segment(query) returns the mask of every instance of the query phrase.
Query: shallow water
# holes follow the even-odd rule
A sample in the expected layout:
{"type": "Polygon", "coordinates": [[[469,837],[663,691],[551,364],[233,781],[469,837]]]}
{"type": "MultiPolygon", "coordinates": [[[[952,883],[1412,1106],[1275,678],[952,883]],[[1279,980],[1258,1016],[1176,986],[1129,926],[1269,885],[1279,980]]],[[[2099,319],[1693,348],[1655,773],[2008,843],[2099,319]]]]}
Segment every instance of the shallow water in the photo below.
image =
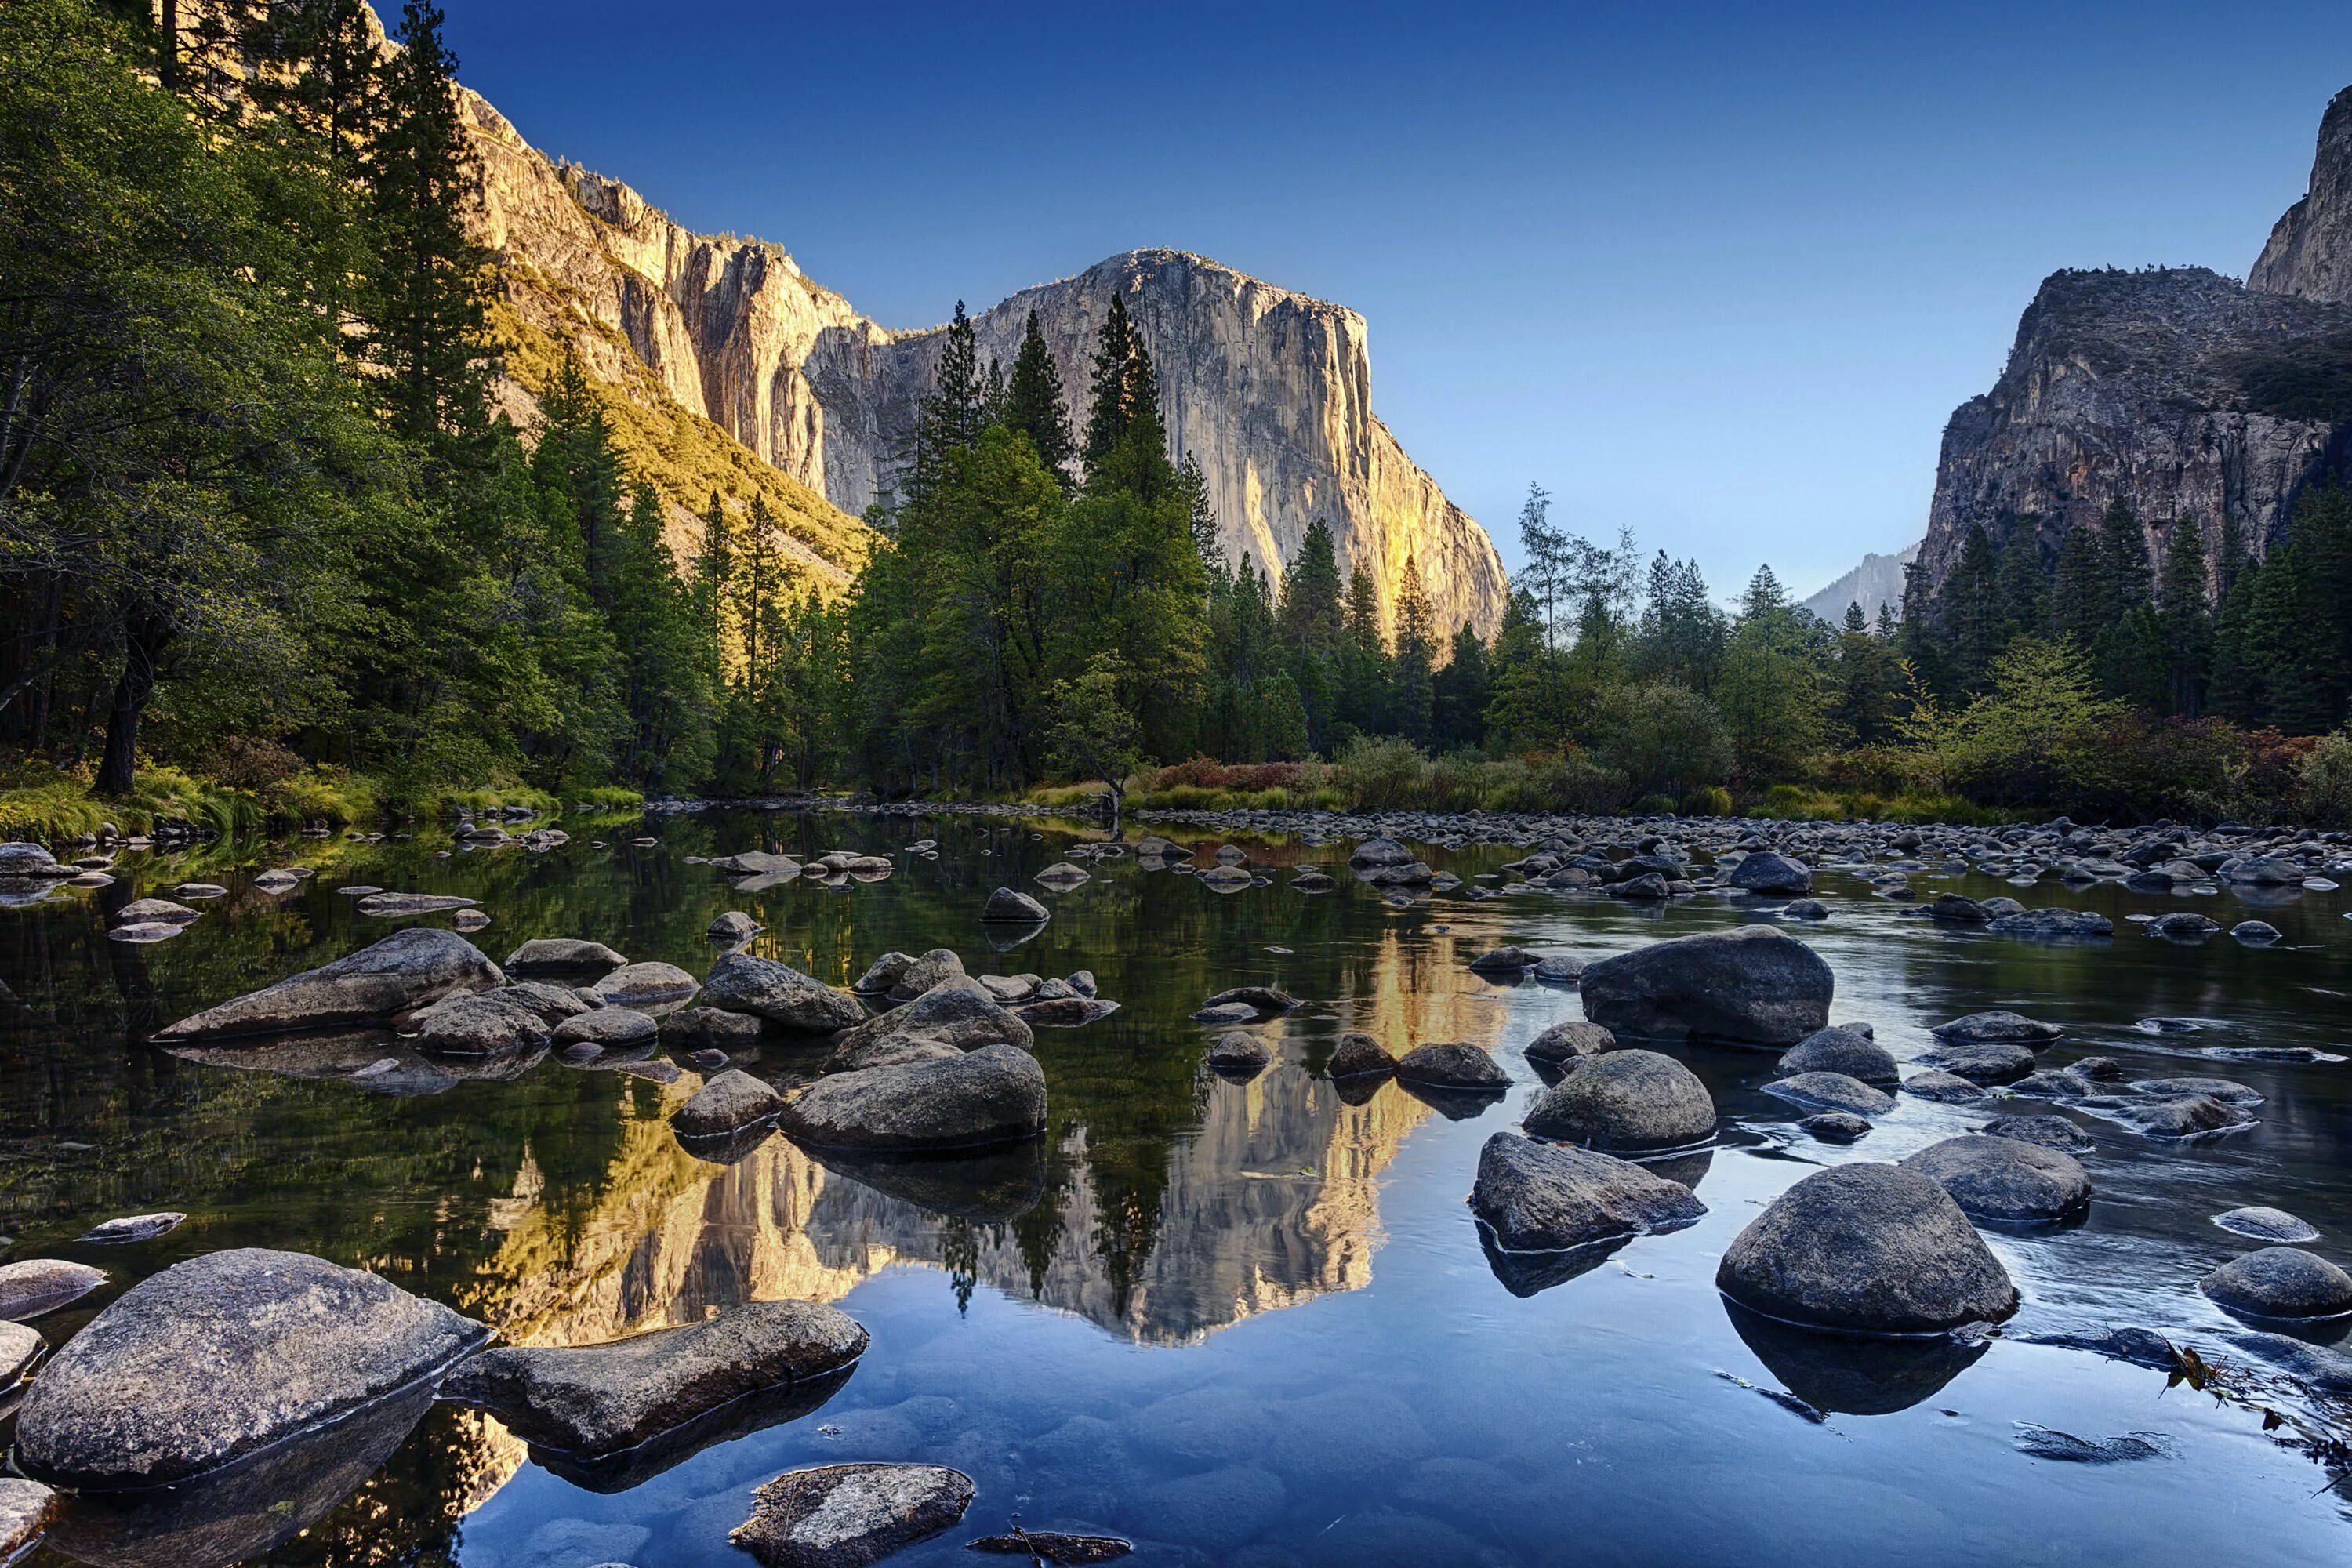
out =
{"type": "MultiPolygon", "coordinates": [[[[1489,1258],[1464,1203],[1484,1139],[1515,1123],[1538,1083],[1517,1047],[1579,1009],[1574,989],[1482,981],[1464,960],[1506,942],[1590,957],[1771,914],[1711,893],[1657,910],[1549,891],[1393,907],[1345,874],[1346,846],[1250,843],[1260,864],[1328,863],[1341,890],[1310,898],[1275,884],[1220,897],[1188,877],[1110,859],[1068,893],[1030,882],[1075,836],[1068,825],[710,814],[650,822],[583,824],[552,853],[316,840],[122,859],[115,887],[0,911],[0,1224],[13,1258],[66,1256],[109,1268],[110,1288],[36,1324],[57,1343],[143,1274],[223,1246],[298,1248],[375,1270],[534,1344],[594,1343],[756,1298],[835,1300],[872,1332],[866,1358],[819,1411],[746,1411],[747,1431],[657,1471],[563,1476],[485,1417],[444,1406],[342,1432],[232,1498],[177,1499],[182,1514],[72,1515],[35,1563],[462,1563],[467,1568],[672,1568],[750,1562],[726,1541],[756,1484],[791,1467],[861,1458],[949,1463],[979,1482],[967,1526],[891,1561],[960,1563],[961,1541],[1008,1523],[1130,1535],[1148,1562],[1406,1563],[2324,1563],[2352,1549],[2352,1503],[2245,1414],[2135,1367],[2028,1338],[2133,1324],[2209,1341],[2233,1328],[2194,1282],[2246,1245],[2210,1223],[2226,1208],[2270,1203],[2317,1225],[2322,1254],[2352,1261],[2352,1067],[2213,1060],[2206,1048],[2305,1045],[2352,1054],[2352,899],[2335,891],[2243,903],[1916,875],[1918,887],[2102,910],[2118,922],[2113,942],[2061,948],[1937,929],[1836,872],[1820,879],[1835,918],[1798,929],[1836,972],[1835,1020],[1864,1019],[1904,1058],[1946,1017],[2000,1005],[2066,1026],[2046,1062],[2111,1054],[2136,1078],[2210,1073],[2262,1089],[2257,1128],[2184,1148],[2084,1117],[2096,1199],[2080,1227],[1990,1238],[2025,1297],[2019,1317],[1980,1350],[1883,1353],[1734,1321],[1711,1284],[1716,1259],[1764,1202],[1822,1162],[1894,1159],[1996,1113],[1905,1100],[1851,1151],[1813,1143],[1759,1086],[1775,1076],[1769,1052],[1685,1047],[1726,1118],[1720,1147],[1676,1166],[1711,1211],[1698,1226],[1564,1266],[1489,1258]],[[778,1137],[730,1167],[687,1156],[664,1120],[694,1087],[541,1059],[507,1077],[457,1078],[415,1060],[376,1093],[341,1076],[398,1047],[251,1046],[184,1060],[142,1043],[161,1025],[384,935],[335,889],[355,882],[480,898],[495,922],[474,939],[496,958],[530,936],[582,936],[701,972],[711,916],[742,907],[769,926],[752,950],[845,984],[882,951],[955,947],[973,973],[1093,971],[1120,1011],[1085,1028],[1037,1031],[1053,1118],[1044,1148],[976,1163],[830,1170],[778,1137]],[[1320,1069],[1346,1029],[1391,1047],[1458,1038],[1490,1046],[1516,1079],[1509,1096],[1458,1121],[1394,1083],[1349,1106],[1320,1069]],[[1260,1030],[1277,1063],[1246,1086],[1206,1072],[1201,998],[1248,981],[1282,985],[1309,1005],[1260,1030]],[[687,858],[762,847],[895,854],[887,879],[741,893],[687,858]],[[107,941],[102,910],[194,879],[230,885],[186,934],[150,947],[107,941]],[[2123,917],[2183,908],[2279,925],[2279,948],[2147,939],[2123,917]],[[999,956],[977,910],[998,883],[1035,890],[1055,912],[1037,937],[999,956]],[[158,1241],[104,1248],[71,1239],[104,1218],[167,1207],[191,1218],[158,1241]],[[2114,1464],[2035,1458],[2034,1427],[2093,1440],[2156,1434],[2114,1464]],[[252,872],[296,862],[319,874],[280,900],[249,887],[252,872]],[[2153,1037],[2133,1025],[2156,1014],[2204,1020],[2198,1033],[2153,1037]],[[896,852],[922,836],[941,841],[936,860],[896,852]]],[[[751,1069],[786,1086],[813,1075],[824,1048],[766,1046],[751,1069]]],[[[1513,856],[1485,848],[1425,858],[1474,879],[1513,856]]]]}

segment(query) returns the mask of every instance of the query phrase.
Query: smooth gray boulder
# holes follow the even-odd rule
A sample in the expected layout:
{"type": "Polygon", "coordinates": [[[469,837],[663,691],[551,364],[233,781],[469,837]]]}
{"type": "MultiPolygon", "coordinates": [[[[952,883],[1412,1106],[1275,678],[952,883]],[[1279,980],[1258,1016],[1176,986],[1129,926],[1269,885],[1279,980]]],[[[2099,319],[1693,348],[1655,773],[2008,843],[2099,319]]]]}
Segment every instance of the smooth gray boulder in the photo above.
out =
{"type": "Polygon", "coordinates": [[[2257,946],[2270,945],[2282,940],[2284,933],[2273,924],[2260,920],[2246,920],[2239,922],[2231,928],[2230,934],[2242,943],[2257,946]]]}
{"type": "Polygon", "coordinates": [[[186,1214],[176,1211],[161,1211],[111,1218],[91,1228],[76,1238],[80,1244],[119,1246],[148,1241],[170,1233],[187,1219],[186,1214]]]}
{"type": "Polygon", "coordinates": [[[505,984],[499,966],[456,932],[436,928],[414,928],[394,933],[359,952],[184,1019],[163,1033],[174,1041],[192,1041],[355,1026],[383,1026],[454,994],[488,991],[505,984]]]}
{"type": "Polygon", "coordinates": [[[1947,1139],[1905,1159],[1902,1165],[1937,1181],[1970,1219],[2011,1224],[2048,1224],[2068,1219],[2086,1210],[2093,1194],[2088,1173],[2073,1155],[2041,1143],[2000,1135],[1969,1134],[1947,1139]]]}
{"type": "Polygon", "coordinates": [[[1778,1067],[1785,1074],[1791,1076],[1815,1072],[1835,1072],[1874,1087],[1887,1088],[1900,1082],[1899,1067],[1891,1054],[1860,1028],[1834,1026],[1813,1032],[1780,1058],[1778,1067]]]}
{"type": "Polygon", "coordinates": [[[1827,1110],[1815,1112],[1801,1119],[1799,1127],[1811,1136],[1822,1142],[1839,1144],[1852,1144],[1874,1131],[1873,1124],[1864,1117],[1845,1111],[1827,1110]]]}
{"type": "Polygon", "coordinates": [[[1689,1146],[1712,1138],[1717,1127],[1716,1109],[1704,1084],[1685,1066],[1669,1057],[1644,1049],[1618,1050],[1581,1063],[1536,1101],[1523,1123],[1529,1136],[1621,1153],[1645,1153],[1689,1146]]]}
{"type": "Polygon", "coordinates": [[[1468,960],[1467,967],[1478,973],[1507,976],[1515,978],[1531,968],[1537,961],[1536,956],[1521,947],[1514,945],[1496,948],[1480,952],[1468,960]]]}
{"type": "Polygon", "coordinates": [[[555,1025],[551,1042],[558,1047],[578,1043],[592,1043],[604,1049],[624,1049],[656,1044],[660,1035],[660,1022],[650,1016],[626,1007],[610,1006],[582,1013],[555,1025]]]}
{"type": "Polygon", "coordinates": [[[862,1022],[845,1037],[843,1044],[859,1043],[890,1034],[908,1034],[939,1040],[969,1050],[990,1045],[1009,1045],[1026,1050],[1034,1047],[1034,1032],[1024,1020],[997,1003],[979,983],[965,975],[941,983],[906,1005],[862,1022]]]}
{"type": "Polygon", "coordinates": [[[784,1030],[824,1035],[867,1022],[866,1011],[854,995],[835,989],[778,961],[740,952],[721,957],[709,971],[698,999],[702,1006],[755,1016],[784,1030]]]}
{"type": "Polygon", "coordinates": [[[1539,1142],[1511,1132],[1496,1132],[1483,1146],[1470,1204],[1501,1248],[1509,1251],[1560,1251],[1622,1237],[1683,1228],[1705,1215],[1706,1208],[1685,1186],[1654,1174],[1641,1166],[1586,1149],[1539,1142]]]}
{"type": "Polygon", "coordinates": [[[1818,1070],[1795,1074],[1763,1085],[1760,1091],[1814,1111],[1835,1111],[1864,1117],[1882,1115],[1895,1108],[1894,1097],[1843,1072],[1818,1070]]]}
{"type": "Polygon", "coordinates": [[[535,1446],[579,1456],[608,1455],[632,1448],[745,1395],[835,1373],[856,1362],[869,1343],[866,1330],[836,1308],[807,1301],[782,1300],[740,1304],[701,1322],[655,1331],[606,1344],[569,1348],[500,1347],[487,1351],[460,1365],[441,1385],[442,1397],[488,1409],[511,1430],[535,1446]]]}
{"type": "Polygon", "coordinates": [[[674,1130],[684,1138],[717,1138],[730,1135],[756,1123],[778,1116],[786,1101],[772,1086],[738,1068],[727,1068],[711,1078],[669,1118],[674,1130]]]}
{"type": "Polygon", "coordinates": [[[981,917],[983,923],[1021,924],[1044,923],[1051,912],[1036,899],[1008,887],[999,887],[992,891],[986,901],[981,917]]]}
{"type": "Polygon", "coordinates": [[[2258,1205],[2233,1209],[2214,1216],[2214,1225],[2238,1235],[2270,1243],[2297,1245],[2320,1239],[2321,1231],[2294,1215],[2274,1207],[2258,1205]]]}
{"type": "Polygon", "coordinates": [[[107,1273],[89,1265],[63,1259],[34,1258],[0,1265],[0,1321],[16,1321],[37,1318],[77,1300],[107,1282],[107,1273]]]}
{"type": "Polygon", "coordinates": [[[1530,1060],[1541,1063],[1555,1064],[1603,1055],[1616,1048],[1615,1036],[1604,1026],[1588,1021],[1573,1020],[1551,1026],[1528,1043],[1522,1053],[1530,1060]]]}
{"type": "Polygon", "coordinates": [[[576,939],[543,938],[524,942],[507,959],[508,969],[521,973],[550,972],[567,973],[601,972],[617,969],[628,963],[624,956],[604,943],[576,939]]]}
{"type": "Polygon", "coordinates": [[[2055,1114],[2000,1116],[1989,1121],[1981,1131],[1988,1136],[2017,1140],[2075,1156],[2089,1151],[2096,1144],[2077,1124],[2055,1114]]]}
{"type": "Polygon", "coordinates": [[[1809,948],[1774,927],[1760,925],[1666,941],[1589,964],[1579,980],[1588,1018],[1619,1034],[1649,1037],[1695,1036],[1743,1043],[1788,1046],[1825,1026],[1834,983],[1828,964],[1809,948]]]}
{"type": "Polygon", "coordinates": [[[1759,851],[1744,857],[1732,870],[1728,881],[1731,887],[1748,892],[1780,894],[1803,894],[1811,891],[1812,880],[1811,870],[1797,860],[1772,851],[1759,851]]]}
{"type": "Polygon", "coordinates": [[[713,858],[709,865],[724,875],[749,877],[765,876],[797,877],[802,873],[802,864],[787,855],[754,850],[713,858]]]}
{"type": "Polygon", "coordinates": [[[2248,1110],[2200,1094],[2166,1097],[2136,1094],[2095,1096],[2071,1101],[2072,1108],[2122,1123],[2151,1138],[2186,1139],[2252,1126],[2257,1119],[2248,1110]]]}
{"type": "Polygon", "coordinates": [[[642,962],[624,965],[597,980],[588,990],[609,1005],[641,1006],[684,1001],[694,996],[701,983],[679,967],[660,962],[642,962]]]}
{"type": "Polygon", "coordinates": [[[1037,1136],[1046,1126],[1046,1086],[1043,1070],[1024,1049],[1002,1044],[982,1046],[953,1059],[918,1061],[829,1076],[810,1086],[784,1108],[778,1123],[794,1140],[822,1149],[919,1152],[988,1147],[1037,1136]]]}
{"type": "Polygon", "coordinates": [[[2273,1245],[2242,1256],[2213,1270],[2200,1281],[2200,1289],[2216,1303],[2234,1312],[2251,1316],[2285,1320],[2328,1319],[2352,1314],[2352,1276],[2330,1261],[2297,1247],[2273,1245]]]}
{"type": "Polygon", "coordinates": [[[2161,1099],[2175,1099],[2197,1096],[2204,1096],[2231,1106],[2249,1107],[2263,1104],[2264,1097],[2259,1090],[2241,1082],[2213,1077],[2186,1076],[2162,1079],[2134,1079],[2127,1086],[2135,1092],[2161,1099]]]}
{"type": "Polygon", "coordinates": [[[1949,1042],[2012,1043],[2032,1047],[2042,1047],[2063,1036],[2062,1026],[2023,1016],[2013,1012],[1997,1010],[1971,1014],[1933,1027],[1930,1031],[1937,1039],[1949,1042]]]}
{"type": "Polygon", "coordinates": [[[961,1472],[930,1465],[860,1463],[834,1465],[785,1473],[755,1489],[751,1516],[728,1539],[768,1568],[866,1568],[905,1547],[940,1533],[961,1519],[974,1494],[973,1481],[961,1472]]]}
{"type": "Polygon", "coordinates": [[[1328,1075],[1334,1079],[1351,1079],[1392,1075],[1396,1068],[1396,1059],[1370,1035],[1357,1032],[1341,1034],[1327,1067],[1328,1075]]]}
{"type": "Polygon", "coordinates": [[[1902,1090],[1917,1098],[1937,1103],[1973,1104],[1988,1099],[1988,1091],[1979,1085],[1950,1072],[1930,1068],[1916,1073],[1902,1081],[1902,1090]]]}
{"type": "Polygon", "coordinates": [[[2003,1321],[2018,1308],[2018,1295],[2006,1272],[1943,1186],[1918,1172],[1889,1164],[1857,1163],[1816,1171],[1782,1194],[1736,1238],[1718,1265],[1717,1286],[1730,1300],[1762,1316],[1801,1326],[1864,1336],[1911,1336],[1940,1333],[1975,1321],[2003,1321]]]}
{"type": "Polygon", "coordinates": [[[902,966],[897,977],[887,989],[892,998],[900,1002],[911,1001],[948,980],[963,977],[967,972],[959,955],[951,950],[941,948],[928,951],[902,966]]]}
{"type": "Polygon", "coordinates": [[[1394,1073],[1400,1081],[1440,1089],[1489,1091],[1507,1089],[1510,1081],[1507,1072],[1481,1047],[1465,1043],[1431,1043],[1417,1047],[1397,1060],[1394,1073]]]}
{"type": "Polygon", "coordinates": [[[369,1274],[302,1254],[241,1248],[205,1254],[144,1279],[112,1303],[52,1358],[26,1397],[18,1421],[16,1455],[24,1471],[52,1485],[97,1490],[152,1487],[190,1479],[321,1423],[341,1418],[431,1377],[488,1337],[486,1327],[369,1274]]]}
{"type": "Polygon", "coordinates": [[[541,1013],[502,991],[449,996],[415,1015],[411,1021],[415,1048],[432,1053],[474,1056],[499,1056],[545,1048],[551,1042],[551,1030],[541,1013]]]}
{"type": "Polygon", "coordinates": [[[1375,838],[1360,842],[1350,854],[1349,863],[1353,868],[1365,869],[1410,865],[1415,859],[1411,852],[1392,840],[1375,838]]]}

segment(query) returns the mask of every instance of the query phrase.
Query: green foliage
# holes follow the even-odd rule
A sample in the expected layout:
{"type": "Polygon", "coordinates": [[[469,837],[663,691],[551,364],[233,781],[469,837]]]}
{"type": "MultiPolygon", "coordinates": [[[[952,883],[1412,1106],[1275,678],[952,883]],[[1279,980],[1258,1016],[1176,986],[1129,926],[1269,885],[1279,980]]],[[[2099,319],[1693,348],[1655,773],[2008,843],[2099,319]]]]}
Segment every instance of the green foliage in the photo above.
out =
{"type": "Polygon", "coordinates": [[[2320,738],[2298,767],[2294,789],[2294,802],[2300,820],[2315,826],[2339,828],[2352,826],[2352,731],[2341,731],[2320,738]]]}
{"type": "Polygon", "coordinates": [[[1734,742],[1720,712],[1706,698],[1687,689],[1665,683],[1642,683],[1613,688],[1604,694],[1596,713],[1594,759],[1602,766],[1623,775],[1635,794],[1676,795],[1697,787],[1723,784],[1731,774],[1735,759],[1734,742]]]}

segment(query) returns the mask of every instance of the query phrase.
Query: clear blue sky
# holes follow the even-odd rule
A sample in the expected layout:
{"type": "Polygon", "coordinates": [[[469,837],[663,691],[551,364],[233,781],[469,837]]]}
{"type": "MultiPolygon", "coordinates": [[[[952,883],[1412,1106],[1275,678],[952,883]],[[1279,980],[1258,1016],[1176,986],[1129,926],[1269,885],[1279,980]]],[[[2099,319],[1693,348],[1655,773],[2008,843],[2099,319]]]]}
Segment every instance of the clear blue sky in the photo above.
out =
{"type": "Polygon", "coordinates": [[[1173,245],[1359,310],[1370,322],[1376,410],[1516,563],[1515,513],[1531,479],[1555,493],[1555,520],[1697,556],[1720,598],[1766,560],[1800,593],[1923,531],[1942,425],[1957,404],[1990,385],[2038,280],[2060,266],[2200,264],[2242,277],[2280,211],[2304,190],[2319,113],[2352,76],[2352,5],[1572,5],[832,4],[710,0],[668,9],[632,0],[443,0],[464,74],[541,147],[621,178],[694,227],[761,236],[886,325],[923,326],[1136,246],[1173,245]]]}

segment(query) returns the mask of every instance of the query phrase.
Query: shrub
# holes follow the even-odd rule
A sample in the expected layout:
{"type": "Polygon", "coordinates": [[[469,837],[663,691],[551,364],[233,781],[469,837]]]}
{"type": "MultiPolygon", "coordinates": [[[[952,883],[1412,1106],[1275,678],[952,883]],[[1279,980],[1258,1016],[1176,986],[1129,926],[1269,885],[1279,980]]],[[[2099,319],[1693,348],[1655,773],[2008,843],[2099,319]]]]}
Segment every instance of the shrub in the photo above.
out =
{"type": "Polygon", "coordinates": [[[1333,764],[1337,785],[1355,809],[1374,811],[1408,808],[1420,804],[1425,758],[1411,742],[1396,737],[1360,737],[1349,742],[1333,764]]]}
{"type": "Polygon", "coordinates": [[[2294,802],[2300,817],[2308,825],[2329,827],[2352,826],[2352,727],[2318,739],[2303,757],[2294,779],[2294,802]]]}
{"type": "Polygon", "coordinates": [[[1720,785],[1710,784],[1697,787],[1687,793],[1682,803],[1682,813],[1686,816],[1719,817],[1731,816],[1734,802],[1728,790],[1720,785]]]}

